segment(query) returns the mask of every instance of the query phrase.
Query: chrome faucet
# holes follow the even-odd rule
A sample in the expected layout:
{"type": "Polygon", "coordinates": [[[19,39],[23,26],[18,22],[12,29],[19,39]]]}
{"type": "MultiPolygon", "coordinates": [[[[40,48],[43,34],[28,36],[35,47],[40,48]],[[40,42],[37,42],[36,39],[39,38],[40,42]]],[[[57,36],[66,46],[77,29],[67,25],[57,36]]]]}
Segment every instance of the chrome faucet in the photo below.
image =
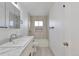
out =
{"type": "Polygon", "coordinates": [[[16,34],[12,34],[11,33],[9,42],[10,42],[14,39],[18,37],[17,36],[16,34]]]}

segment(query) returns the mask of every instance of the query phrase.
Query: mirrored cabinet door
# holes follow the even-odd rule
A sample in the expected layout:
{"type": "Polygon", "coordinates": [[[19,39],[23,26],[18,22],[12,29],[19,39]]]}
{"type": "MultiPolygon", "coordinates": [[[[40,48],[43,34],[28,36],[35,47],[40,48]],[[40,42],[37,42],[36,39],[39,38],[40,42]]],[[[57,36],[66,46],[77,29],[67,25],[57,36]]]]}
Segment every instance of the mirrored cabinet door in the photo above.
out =
{"type": "Polygon", "coordinates": [[[5,27],[6,27],[6,14],[5,16],[6,12],[6,7],[5,2],[0,2],[0,28],[5,27]]]}
{"type": "MultiPolygon", "coordinates": [[[[14,11],[13,16],[14,18],[12,19],[14,20],[10,19],[10,24],[12,21],[13,24],[13,28],[20,28],[20,11],[15,7],[14,6],[14,11]]],[[[11,23],[11,25],[12,25],[12,24],[11,23]]]]}
{"type": "Polygon", "coordinates": [[[8,16],[6,15],[8,19],[7,18],[8,23],[7,21],[8,28],[20,28],[20,12],[14,5],[10,3],[6,3],[6,11],[8,11],[7,14],[10,14],[8,16]]]}
{"type": "Polygon", "coordinates": [[[20,10],[14,6],[11,2],[0,2],[0,28],[20,28],[20,10]]]}

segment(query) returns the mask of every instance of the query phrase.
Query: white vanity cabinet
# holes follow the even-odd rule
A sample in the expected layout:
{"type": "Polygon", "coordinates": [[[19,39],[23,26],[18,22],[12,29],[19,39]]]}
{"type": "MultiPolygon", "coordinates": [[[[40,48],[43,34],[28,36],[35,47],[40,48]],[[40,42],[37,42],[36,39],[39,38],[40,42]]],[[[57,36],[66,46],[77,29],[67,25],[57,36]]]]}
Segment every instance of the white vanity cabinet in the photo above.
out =
{"type": "Polygon", "coordinates": [[[5,2],[1,2],[0,5],[0,27],[5,27],[6,23],[6,18],[5,11],[6,13],[5,6],[5,2]]]}
{"type": "Polygon", "coordinates": [[[33,49],[34,51],[33,44],[33,39],[25,48],[21,54],[21,56],[33,56],[33,49]]]}

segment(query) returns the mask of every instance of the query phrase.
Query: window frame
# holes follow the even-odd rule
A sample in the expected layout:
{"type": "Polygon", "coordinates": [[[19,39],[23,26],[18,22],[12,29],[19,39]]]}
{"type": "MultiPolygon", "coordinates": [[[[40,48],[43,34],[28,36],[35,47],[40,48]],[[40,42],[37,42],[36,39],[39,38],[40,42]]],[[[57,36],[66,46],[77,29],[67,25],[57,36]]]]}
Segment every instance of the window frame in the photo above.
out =
{"type": "Polygon", "coordinates": [[[43,27],[44,25],[43,21],[41,20],[39,21],[34,21],[34,26],[37,27],[43,27]]]}

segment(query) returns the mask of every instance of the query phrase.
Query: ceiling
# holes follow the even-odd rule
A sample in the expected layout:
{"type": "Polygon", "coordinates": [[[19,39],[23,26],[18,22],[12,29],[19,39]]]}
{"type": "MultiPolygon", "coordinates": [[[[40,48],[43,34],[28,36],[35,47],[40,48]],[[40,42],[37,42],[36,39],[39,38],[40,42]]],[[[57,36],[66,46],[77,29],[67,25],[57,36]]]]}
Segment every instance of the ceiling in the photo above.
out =
{"type": "Polygon", "coordinates": [[[24,10],[28,12],[29,14],[33,16],[37,16],[48,15],[49,11],[53,4],[52,2],[20,2],[20,4],[24,10]]]}

